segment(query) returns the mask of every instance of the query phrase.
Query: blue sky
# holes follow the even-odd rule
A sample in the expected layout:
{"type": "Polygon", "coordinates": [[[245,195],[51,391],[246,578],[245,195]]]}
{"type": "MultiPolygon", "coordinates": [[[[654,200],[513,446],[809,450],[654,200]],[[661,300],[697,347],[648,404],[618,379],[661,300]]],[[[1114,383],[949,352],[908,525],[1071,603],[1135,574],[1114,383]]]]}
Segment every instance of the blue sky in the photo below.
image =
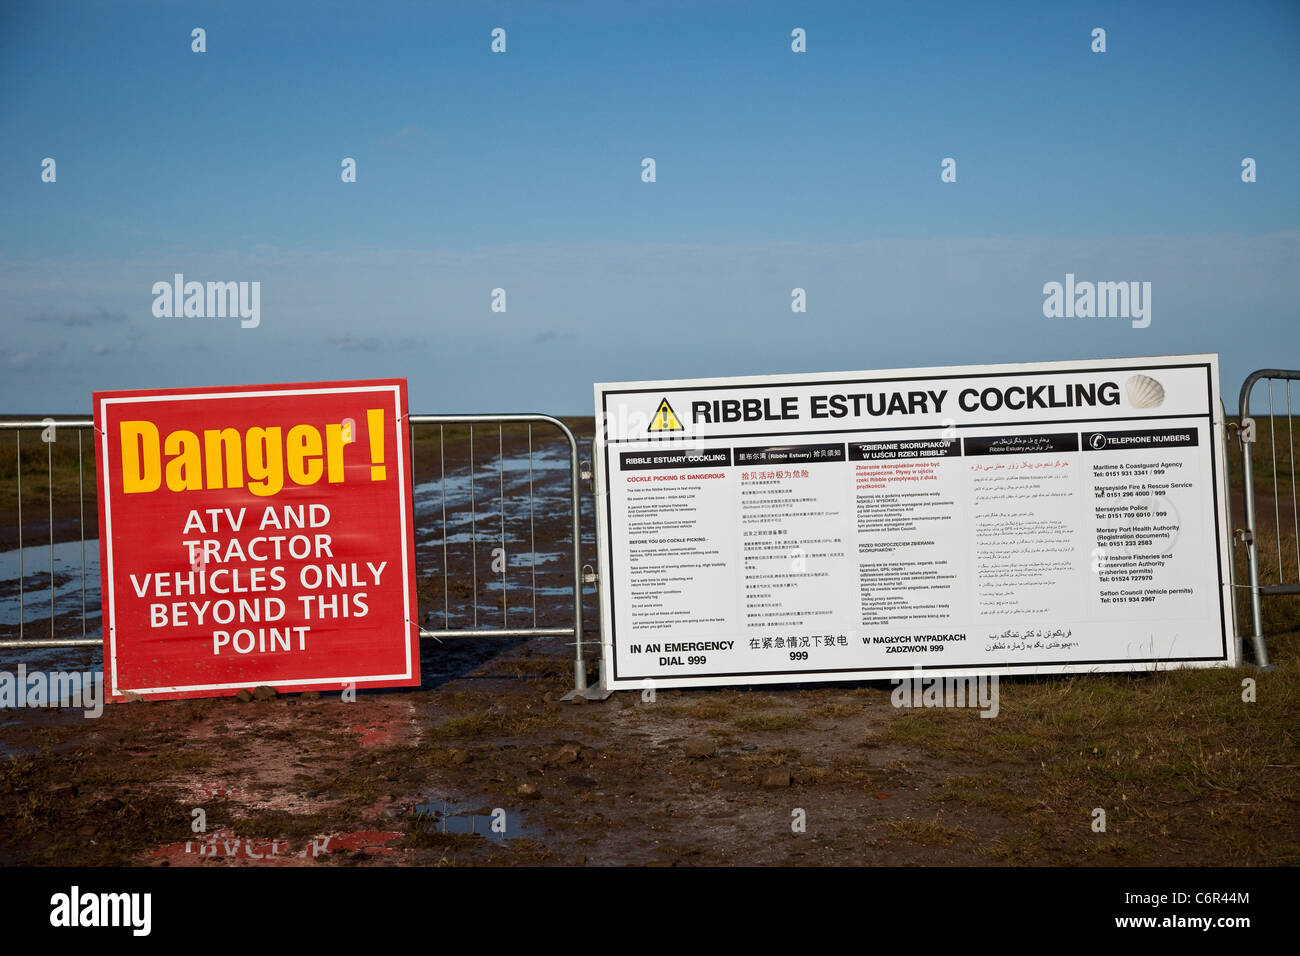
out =
{"type": "Polygon", "coordinates": [[[549,3],[75,3],[4,5],[0,22],[0,411],[87,411],[92,389],[405,375],[415,410],[591,412],[591,382],[1219,351],[1230,408],[1241,377],[1256,366],[1300,364],[1295,278],[1300,257],[1300,189],[1292,165],[1300,150],[1300,3],[549,3]],[[1087,279],[1152,281],[1152,323],[1044,318],[1042,285],[1069,272],[1087,279]],[[250,330],[229,319],[156,319],[150,287],[180,271],[188,279],[261,281],[261,326],[250,330]],[[357,183],[340,182],[341,158],[357,159],[357,183]],[[807,289],[808,312],[790,312],[790,290],[807,289]],[[939,181],[942,158],[957,160],[957,183],[939,181]],[[507,53],[490,52],[492,28],[507,30],[507,53]],[[790,51],[792,28],[806,29],[808,53],[790,51]],[[207,30],[207,53],[190,51],[192,28],[207,30]],[[1107,52],[1090,52],[1092,28],[1106,29],[1107,52]],[[41,160],[57,160],[57,183],[41,182],[41,160]],[[1257,160],[1258,182],[1240,181],[1245,156],[1257,160]],[[641,159],[655,158],[657,182],[641,182],[641,159]],[[507,289],[507,312],[489,310],[495,287],[507,289]]]}

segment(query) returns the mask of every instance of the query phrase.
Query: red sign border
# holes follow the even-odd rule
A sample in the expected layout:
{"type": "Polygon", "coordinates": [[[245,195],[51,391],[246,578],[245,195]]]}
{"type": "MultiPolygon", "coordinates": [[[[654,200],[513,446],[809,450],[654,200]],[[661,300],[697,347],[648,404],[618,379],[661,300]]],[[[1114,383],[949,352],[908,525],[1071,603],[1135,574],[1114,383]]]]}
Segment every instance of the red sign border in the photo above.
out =
{"type": "Polygon", "coordinates": [[[328,393],[391,390],[394,398],[396,451],[402,467],[399,479],[399,510],[403,531],[403,616],[408,626],[406,637],[406,674],[306,680],[284,679],[260,682],[283,693],[336,690],[351,686],[411,687],[420,685],[420,656],[415,567],[413,489],[407,420],[409,416],[406,378],[322,381],[316,382],[273,383],[216,387],[200,386],[126,390],[97,391],[92,393],[94,429],[98,440],[95,444],[99,525],[101,616],[103,635],[103,663],[108,700],[120,702],[136,698],[163,700],[232,696],[242,689],[251,689],[250,684],[192,685],[134,691],[118,689],[115,662],[115,612],[112,582],[112,541],[109,493],[111,472],[107,433],[103,426],[108,404],[127,403],[141,399],[192,400],[198,396],[215,399],[253,394],[328,393]]]}

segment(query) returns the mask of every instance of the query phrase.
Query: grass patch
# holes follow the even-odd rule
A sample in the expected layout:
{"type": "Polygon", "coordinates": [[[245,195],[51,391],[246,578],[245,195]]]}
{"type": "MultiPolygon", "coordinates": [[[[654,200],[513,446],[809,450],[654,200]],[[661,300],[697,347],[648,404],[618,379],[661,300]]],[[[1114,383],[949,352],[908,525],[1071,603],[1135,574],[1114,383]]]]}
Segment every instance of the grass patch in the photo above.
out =
{"type": "Polygon", "coordinates": [[[796,729],[804,727],[809,723],[807,715],[795,713],[760,713],[749,712],[732,715],[731,722],[742,730],[770,732],[796,729]]]}
{"type": "Polygon", "coordinates": [[[1004,776],[992,774],[978,775],[962,775],[950,777],[943,781],[941,793],[935,797],[939,800],[988,809],[1009,816],[1025,816],[1031,813],[1035,807],[1035,801],[1029,796],[1006,789],[1004,776]]]}
{"type": "Polygon", "coordinates": [[[543,712],[538,713],[517,711],[501,713],[483,713],[448,719],[430,731],[431,736],[449,739],[510,737],[531,734],[542,728],[554,726],[559,722],[556,716],[543,712]]]}
{"type": "Polygon", "coordinates": [[[774,748],[769,750],[762,750],[750,753],[745,753],[734,758],[735,767],[743,771],[751,771],[789,766],[798,762],[801,755],[800,751],[794,748],[774,748]]]}
{"type": "Polygon", "coordinates": [[[863,715],[864,710],[862,704],[833,700],[810,704],[807,709],[811,715],[825,719],[840,719],[863,715]]]}
{"type": "MultiPolygon", "coordinates": [[[[97,521],[95,454],[93,433],[88,429],[55,429],[52,442],[42,441],[42,429],[0,432],[0,516],[16,518],[18,501],[19,453],[21,449],[21,489],[25,523],[29,514],[44,517],[49,508],[51,486],[57,502],[78,502],[78,434],[80,430],[81,486],[85,503],[88,527],[97,521]]],[[[61,420],[89,418],[89,414],[70,416],[54,416],[61,420]]]]}
{"type": "Polygon", "coordinates": [[[475,834],[463,834],[440,832],[433,823],[421,822],[414,825],[397,840],[393,841],[390,845],[396,848],[411,849],[430,849],[444,851],[473,851],[480,848],[484,841],[482,836],[475,834]]]}
{"type": "Polygon", "coordinates": [[[1031,835],[1027,842],[1003,841],[990,852],[1005,862],[1081,862],[1101,858],[1123,862],[1143,862],[1174,850],[1197,862],[1227,864],[1244,859],[1244,848],[1280,847],[1275,857],[1286,860],[1296,840],[1295,812],[1300,799],[1300,772],[1293,769],[1300,728],[1300,664],[1291,653],[1268,674],[1214,669],[1000,681],[1000,716],[982,720],[975,711],[939,708],[901,712],[885,729],[881,740],[978,766],[999,766],[999,771],[949,778],[934,799],[984,807],[1026,823],[1031,835]],[[1091,811],[1100,807],[1107,812],[1107,834],[1092,832],[1091,811]],[[1248,676],[1256,681],[1256,702],[1242,701],[1242,679],[1248,676]]]}
{"type": "Polygon", "coordinates": [[[731,719],[736,712],[736,704],[727,700],[710,698],[696,702],[689,709],[689,716],[695,719],[718,721],[725,721],[731,719]]]}
{"type": "Polygon", "coordinates": [[[793,774],[798,782],[805,785],[815,785],[828,783],[840,777],[840,772],[830,767],[822,766],[802,766],[793,774]]]}
{"type": "Polygon", "coordinates": [[[917,820],[910,818],[892,819],[884,821],[884,825],[895,834],[914,843],[925,846],[948,846],[960,839],[972,839],[971,832],[960,827],[940,823],[937,816],[932,820],[917,820]]]}
{"type": "Polygon", "coordinates": [[[301,814],[280,810],[264,810],[242,815],[233,820],[231,829],[239,833],[241,838],[269,839],[297,844],[315,837],[320,837],[340,829],[348,829],[338,825],[340,820],[355,819],[345,811],[333,809],[328,813],[317,813],[301,814]]]}
{"type": "Polygon", "coordinates": [[[56,752],[49,750],[0,762],[0,829],[10,846],[22,849],[24,865],[62,865],[95,866],[124,863],[145,851],[189,833],[190,811],[171,795],[148,791],[136,792],[118,787],[106,791],[114,796],[104,796],[106,775],[89,772],[86,751],[56,752]],[[75,789],[67,781],[76,781],[75,789]]]}

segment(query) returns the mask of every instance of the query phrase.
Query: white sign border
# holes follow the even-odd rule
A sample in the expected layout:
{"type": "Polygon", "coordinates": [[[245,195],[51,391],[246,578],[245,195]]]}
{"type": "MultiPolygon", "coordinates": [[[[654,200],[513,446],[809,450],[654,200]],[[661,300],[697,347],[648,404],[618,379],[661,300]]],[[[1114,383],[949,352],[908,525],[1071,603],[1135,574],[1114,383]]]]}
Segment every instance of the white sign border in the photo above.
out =
{"type": "Polygon", "coordinates": [[[593,452],[600,622],[605,685],[611,689],[678,688],[896,680],[909,677],[972,677],[980,675],[1036,676],[1236,667],[1239,661],[1230,534],[1227,454],[1217,352],[1194,354],[920,368],[603,383],[594,383],[596,425],[593,452]],[[923,380],[950,377],[1119,370],[1141,371],[1178,366],[1205,366],[1207,374],[1209,433],[1214,483],[1222,657],[992,666],[987,664],[918,666],[834,671],[791,671],[701,676],[618,678],[615,649],[610,542],[611,513],[608,492],[608,457],[612,443],[607,440],[608,396],[615,393],[672,391],[752,385],[782,385],[855,381],[923,380]]]}
{"type": "MultiPolygon", "coordinates": [[[[241,398],[262,395],[319,395],[364,392],[392,392],[397,436],[397,461],[404,461],[405,429],[401,427],[401,389],[397,384],[315,388],[279,388],[268,386],[245,390],[130,396],[100,399],[101,422],[108,424],[108,405],[224,398],[241,398]]],[[[196,691],[246,689],[247,682],[119,689],[117,682],[116,648],[115,593],[113,573],[113,546],[110,491],[112,475],[108,450],[108,431],[105,427],[100,437],[104,467],[104,486],[105,526],[101,531],[105,543],[107,590],[108,614],[105,619],[108,627],[112,683],[111,696],[158,694],[196,691]]],[[[316,684],[361,685],[381,681],[406,680],[413,677],[413,658],[409,633],[404,636],[406,651],[406,671],[402,674],[292,679],[264,682],[266,686],[274,687],[316,684]]],[[[402,569],[404,617],[409,627],[412,622],[409,568],[406,541],[406,482],[399,476],[399,516],[402,538],[402,569]]]]}

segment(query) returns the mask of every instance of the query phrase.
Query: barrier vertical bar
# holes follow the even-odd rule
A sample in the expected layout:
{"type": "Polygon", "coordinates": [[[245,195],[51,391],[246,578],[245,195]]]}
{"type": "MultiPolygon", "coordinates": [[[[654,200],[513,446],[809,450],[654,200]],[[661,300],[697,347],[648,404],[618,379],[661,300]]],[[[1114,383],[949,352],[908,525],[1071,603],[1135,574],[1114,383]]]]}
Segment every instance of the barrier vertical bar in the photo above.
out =
{"type": "Polygon", "coordinates": [[[1295,469],[1296,451],[1293,427],[1293,415],[1291,397],[1291,380],[1287,379],[1288,450],[1290,462],[1293,505],[1293,530],[1296,540],[1297,574],[1297,584],[1300,584],[1300,505],[1298,505],[1295,469]]]}
{"type": "MultiPolygon", "coordinates": [[[[55,635],[55,597],[53,507],[52,455],[53,441],[48,441],[47,446],[47,488],[48,510],[48,544],[50,607],[50,635],[52,639],[55,635]]],[[[51,432],[51,438],[55,438],[56,432],[51,432]]]]}
{"type": "Polygon", "coordinates": [[[442,513],[442,538],[444,590],[444,629],[449,630],[449,579],[448,564],[446,494],[445,467],[445,426],[440,424],[440,482],[442,513]]]}
{"type": "Polygon", "coordinates": [[[1281,572],[1282,566],[1280,532],[1280,504],[1277,493],[1278,482],[1277,477],[1276,434],[1276,420],[1273,408],[1272,383],[1273,380],[1270,376],[1267,380],[1267,387],[1269,403],[1270,431],[1270,444],[1272,464],[1275,512],[1275,535],[1277,548],[1278,566],[1278,583],[1281,583],[1281,572]]]}
{"type": "Polygon", "coordinates": [[[473,583],[472,597],[473,611],[473,624],[476,629],[478,625],[477,604],[477,548],[476,515],[475,472],[473,441],[473,425],[472,422],[469,426],[469,466],[471,489],[471,523],[472,533],[471,548],[473,583]]]}
{"type": "Polygon", "coordinates": [[[1256,666],[1268,667],[1268,657],[1263,634],[1261,593],[1258,560],[1258,537],[1256,533],[1256,512],[1251,445],[1255,442],[1246,440],[1246,427],[1249,419],[1249,397],[1254,385],[1265,373],[1262,369],[1249,375],[1243,383],[1239,399],[1239,413],[1241,421],[1241,434],[1243,481],[1243,496],[1247,537],[1246,545],[1247,549],[1248,587],[1250,596],[1252,641],[1256,666]]]}
{"type": "Polygon", "coordinates": [[[22,536],[22,482],[21,459],[21,431],[16,431],[17,492],[19,576],[19,640],[23,640],[23,633],[25,613],[24,589],[25,577],[25,566],[22,536]]]}
{"type": "Polygon", "coordinates": [[[528,423],[529,495],[530,521],[530,544],[532,583],[532,607],[533,627],[536,628],[537,622],[536,546],[534,516],[533,448],[532,443],[532,424],[528,423]]]}
{"type": "Polygon", "coordinates": [[[498,423],[499,450],[498,454],[499,470],[500,542],[502,561],[503,617],[503,627],[508,628],[508,589],[506,568],[508,561],[506,546],[505,529],[504,464],[503,439],[503,425],[498,423]]]}
{"type": "Polygon", "coordinates": [[[581,568],[581,546],[579,454],[575,436],[567,426],[562,426],[570,445],[570,469],[574,575],[575,690],[574,694],[584,694],[588,687],[583,653],[582,628],[584,593],[581,568]]]}
{"type": "Polygon", "coordinates": [[[79,518],[81,551],[82,605],[82,636],[86,639],[86,566],[85,543],[84,504],[84,472],[82,446],[82,432],[78,428],[78,477],[79,499],[79,518]]]}

